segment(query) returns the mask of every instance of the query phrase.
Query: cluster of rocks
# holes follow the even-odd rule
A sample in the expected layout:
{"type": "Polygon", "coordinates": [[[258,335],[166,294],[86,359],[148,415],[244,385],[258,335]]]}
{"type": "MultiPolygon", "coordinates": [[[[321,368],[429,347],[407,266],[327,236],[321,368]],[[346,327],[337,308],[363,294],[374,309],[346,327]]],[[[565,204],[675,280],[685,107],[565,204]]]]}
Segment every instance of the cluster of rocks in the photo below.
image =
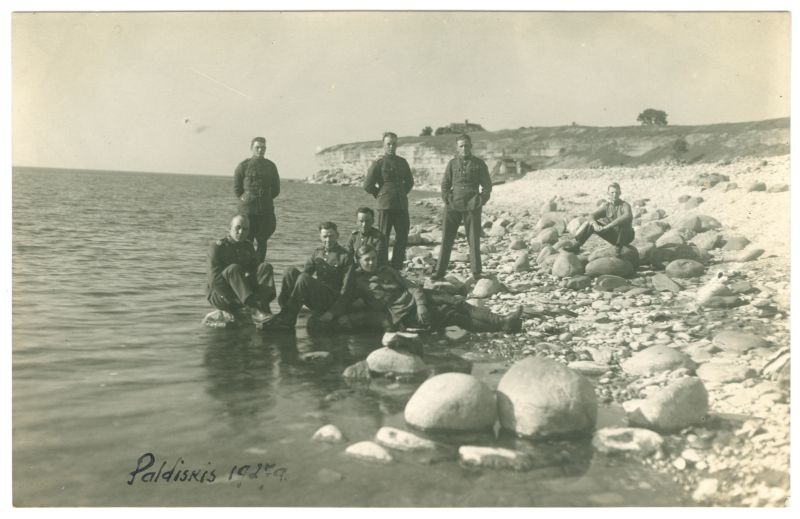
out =
{"type": "MultiPolygon", "coordinates": [[[[591,197],[581,192],[548,198],[538,207],[512,205],[500,210],[484,209],[483,263],[490,280],[482,280],[480,288],[467,280],[468,266],[465,242],[454,252],[449,287],[437,282],[436,287],[469,294],[470,302],[503,314],[522,304],[527,318],[523,335],[483,338],[470,344],[474,349],[514,361],[531,355],[550,358],[591,379],[600,403],[624,406],[630,425],[663,435],[661,440],[642,430],[599,431],[594,440],[598,450],[650,453],[647,462],[672,474],[702,504],[784,506],[788,487],[788,384],[789,368],[788,291],[788,260],[781,244],[758,235],[745,235],[740,229],[756,228],[737,214],[703,214],[703,208],[715,208],[737,191],[744,197],[780,196],[788,187],[779,181],[766,186],[748,179],[767,164],[747,166],[740,189],[735,168],[725,175],[696,175],[685,182],[703,188],[702,196],[680,194],[680,178],[670,184],[673,201],[662,205],[647,199],[633,199],[637,240],[621,252],[592,237],[586,251],[576,252],[572,235],[594,206],[591,197]]],[[[426,242],[418,244],[408,266],[423,274],[431,267],[430,256],[435,256],[436,222],[432,220],[417,227],[426,242]]],[[[775,227],[766,214],[761,214],[764,229],[775,227]]],[[[439,201],[422,202],[435,210],[439,201]]]]}

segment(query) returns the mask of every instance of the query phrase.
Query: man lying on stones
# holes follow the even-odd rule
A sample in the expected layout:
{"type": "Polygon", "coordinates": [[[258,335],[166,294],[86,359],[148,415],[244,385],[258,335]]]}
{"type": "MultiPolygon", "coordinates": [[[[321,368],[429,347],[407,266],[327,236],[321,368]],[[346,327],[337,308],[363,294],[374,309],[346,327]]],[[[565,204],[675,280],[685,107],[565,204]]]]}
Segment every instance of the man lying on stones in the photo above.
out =
{"type": "Polygon", "coordinates": [[[369,309],[382,309],[384,316],[384,330],[389,331],[398,331],[408,329],[428,328],[435,329],[455,324],[467,330],[478,332],[496,332],[517,333],[521,331],[521,320],[522,306],[509,316],[503,317],[488,310],[468,304],[464,299],[434,290],[425,290],[404,277],[400,273],[389,266],[378,266],[378,257],[376,249],[367,243],[358,249],[359,265],[354,273],[351,286],[328,311],[319,318],[323,322],[330,322],[347,312],[351,303],[361,298],[369,309]]]}
{"type": "Polygon", "coordinates": [[[611,244],[617,247],[617,253],[621,252],[623,246],[628,245],[634,240],[635,234],[632,226],[633,216],[631,206],[620,198],[621,189],[618,183],[614,182],[608,186],[608,201],[603,204],[591,215],[590,220],[581,225],[575,234],[575,239],[579,247],[583,245],[592,234],[596,234],[611,244]]]}
{"type": "Polygon", "coordinates": [[[337,300],[346,284],[345,278],[352,264],[351,254],[338,243],[338,230],[335,223],[327,221],[319,225],[320,239],[322,246],[316,248],[306,262],[302,271],[296,268],[290,268],[284,275],[278,300],[281,310],[277,315],[264,324],[263,329],[289,331],[294,329],[298,315],[304,304],[315,313],[326,312],[337,300]]]}
{"type": "Polygon", "coordinates": [[[259,262],[252,243],[248,240],[249,236],[250,223],[247,216],[237,215],[231,221],[228,235],[212,244],[209,251],[208,284],[208,300],[215,308],[233,314],[235,321],[242,317],[242,313],[249,314],[254,322],[258,323],[266,320],[271,312],[269,305],[276,295],[272,266],[266,262],[259,262]]]}

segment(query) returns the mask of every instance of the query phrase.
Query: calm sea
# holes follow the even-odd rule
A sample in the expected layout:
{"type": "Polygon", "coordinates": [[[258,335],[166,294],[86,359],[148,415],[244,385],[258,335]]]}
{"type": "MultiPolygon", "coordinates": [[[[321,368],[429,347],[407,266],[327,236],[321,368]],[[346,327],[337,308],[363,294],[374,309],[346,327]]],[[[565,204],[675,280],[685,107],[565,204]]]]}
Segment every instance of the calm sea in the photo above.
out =
{"type": "MultiPolygon", "coordinates": [[[[13,170],[13,502],[19,506],[505,506],[663,506],[683,504],[685,497],[673,484],[639,464],[613,459],[596,460],[586,442],[521,446],[542,456],[541,467],[526,473],[465,469],[455,461],[401,457],[389,467],[345,458],[343,445],[318,444],[309,439],[322,424],[336,423],[351,442],[371,439],[382,424],[403,427],[402,410],[414,387],[404,384],[373,383],[369,388],[349,388],[339,376],[343,369],[380,345],[380,333],[320,337],[299,328],[295,337],[272,337],[252,329],[206,329],[199,321],[210,309],[204,297],[206,254],[211,240],[223,237],[235,208],[231,178],[200,176],[36,169],[13,170]],[[299,362],[297,355],[312,351],[330,351],[336,361],[323,369],[299,362]],[[152,467],[131,480],[131,471],[152,461],[152,467]],[[175,475],[169,482],[162,476],[172,470],[175,475]]],[[[361,189],[285,182],[277,202],[278,229],[270,242],[268,257],[278,272],[303,260],[317,244],[317,222],[331,219],[349,234],[356,206],[374,203],[361,189]]],[[[497,444],[520,447],[521,440],[500,437],[497,444]]],[[[491,366],[492,359],[477,359],[475,371],[491,366]]],[[[423,210],[414,205],[412,219],[421,219],[423,210]]],[[[418,199],[432,193],[412,193],[418,199]]]]}

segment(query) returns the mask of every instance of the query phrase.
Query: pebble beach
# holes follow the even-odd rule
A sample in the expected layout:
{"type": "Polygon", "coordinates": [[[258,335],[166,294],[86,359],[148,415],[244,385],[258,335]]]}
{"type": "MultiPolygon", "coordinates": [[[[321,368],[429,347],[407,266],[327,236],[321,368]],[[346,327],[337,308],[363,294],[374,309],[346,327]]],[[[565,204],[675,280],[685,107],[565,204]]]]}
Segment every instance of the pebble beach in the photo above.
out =
{"type": "MultiPolygon", "coordinates": [[[[507,368],[530,356],[554,360],[592,380],[598,403],[623,407],[626,413],[624,441],[618,451],[671,475],[700,506],[787,506],[789,497],[789,313],[790,227],[789,156],[741,159],[712,164],[534,171],[519,180],[495,186],[490,203],[484,208],[483,269],[485,278],[474,287],[469,278],[466,241],[461,237],[456,243],[446,288],[464,286],[474,303],[505,314],[522,305],[525,318],[522,334],[487,337],[474,343],[475,352],[504,358],[507,368]],[[633,206],[637,258],[628,258],[634,270],[615,273],[607,269],[614,254],[600,237],[592,237],[576,255],[561,248],[570,242],[570,231],[598,206],[611,182],[621,184],[622,198],[633,206]],[[669,400],[674,416],[684,416],[670,425],[670,417],[642,419],[654,399],[669,400]],[[637,440],[637,431],[652,431],[659,436],[657,449],[637,440]],[[682,383],[705,397],[681,399],[682,383]]],[[[432,209],[430,219],[413,227],[408,258],[408,276],[423,281],[438,255],[440,200],[431,199],[417,202],[432,209]]],[[[594,432],[597,448],[615,450],[605,439],[618,433],[612,429],[594,432]]]]}

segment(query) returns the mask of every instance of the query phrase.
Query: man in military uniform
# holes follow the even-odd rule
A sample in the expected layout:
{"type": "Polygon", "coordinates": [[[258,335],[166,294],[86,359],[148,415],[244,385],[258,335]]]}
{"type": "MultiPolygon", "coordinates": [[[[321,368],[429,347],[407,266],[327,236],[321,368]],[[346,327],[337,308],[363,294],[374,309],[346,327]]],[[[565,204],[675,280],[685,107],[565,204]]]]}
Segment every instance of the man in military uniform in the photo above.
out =
{"type": "Polygon", "coordinates": [[[574,236],[580,248],[592,234],[596,234],[612,245],[616,246],[617,252],[621,252],[623,246],[630,244],[636,236],[632,224],[633,217],[631,206],[620,198],[621,189],[618,183],[614,182],[607,187],[608,201],[603,204],[591,215],[591,219],[580,226],[574,236]]]}
{"type": "Polygon", "coordinates": [[[216,308],[236,315],[244,311],[250,313],[254,321],[260,322],[266,319],[270,312],[269,304],[276,296],[272,266],[265,262],[259,262],[251,243],[247,240],[249,233],[249,221],[246,216],[238,215],[232,219],[228,235],[212,244],[208,256],[209,260],[208,277],[208,300],[216,308]]]}
{"type": "Polygon", "coordinates": [[[374,211],[368,207],[359,207],[357,211],[357,229],[353,231],[347,242],[345,247],[350,253],[353,259],[354,266],[358,264],[357,250],[364,244],[368,244],[372,246],[376,249],[379,260],[379,266],[387,264],[386,250],[387,246],[387,239],[379,230],[373,227],[374,217],[374,211]]]}
{"type": "Polygon", "coordinates": [[[460,225],[463,221],[469,245],[469,255],[472,274],[474,279],[479,279],[482,271],[480,251],[481,223],[481,209],[489,200],[492,189],[492,185],[486,162],[472,155],[472,143],[469,135],[463,134],[457,138],[457,156],[449,161],[441,184],[442,197],[445,204],[443,215],[442,243],[435,273],[431,278],[435,280],[442,279],[446,273],[453,245],[460,225]]]}
{"type": "Polygon", "coordinates": [[[271,161],[265,158],[266,142],[264,137],[254,137],[251,142],[252,157],[244,160],[236,167],[234,175],[234,192],[239,201],[239,214],[248,216],[251,227],[250,231],[251,237],[256,242],[258,262],[263,262],[266,256],[267,242],[276,229],[276,220],[273,201],[280,193],[280,180],[276,165],[271,161]]]}
{"type": "Polygon", "coordinates": [[[365,191],[377,198],[377,222],[378,230],[389,240],[392,228],[395,232],[395,242],[392,253],[391,266],[399,271],[403,268],[410,224],[407,195],[413,187],[414,182],[409,165],[405,159],[396,155],[397,141],[397,135],[391,132],[386,132],[383,136],[383,147],[384,155],[372,163],[365,178],[364,187],[365,191]]]}
{"type": "Polygon", "coordinates": [[[304,304],[315,313],[326,312],[340,296],[345,285],[345,277],[352,264],[352,258],[349,252],[338,243],[338,232],[336,224],[332,222],[322,222],[319,227],[321,246],[315,249],[303,268],[302,272],[296,268],[289,269],[284,276],[278,301],[281,311],[273,318],[265,323],[264,328],[275,330],[290,330],[294,328],[298,314],[304,304]]]}

